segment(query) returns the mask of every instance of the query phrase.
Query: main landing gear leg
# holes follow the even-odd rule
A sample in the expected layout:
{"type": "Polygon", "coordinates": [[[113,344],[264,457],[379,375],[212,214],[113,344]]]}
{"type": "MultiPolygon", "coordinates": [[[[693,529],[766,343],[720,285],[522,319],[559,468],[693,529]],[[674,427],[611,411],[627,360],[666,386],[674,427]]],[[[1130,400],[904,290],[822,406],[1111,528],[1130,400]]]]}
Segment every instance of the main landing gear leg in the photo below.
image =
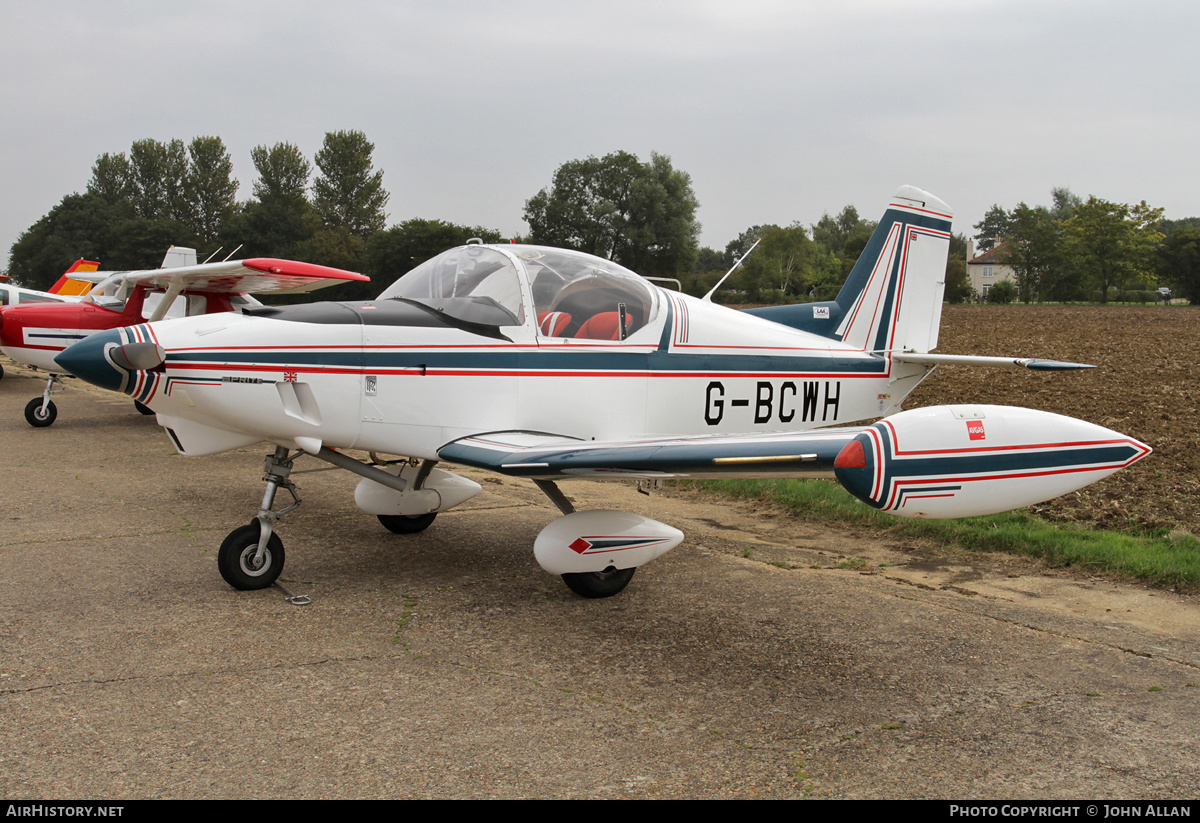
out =
{"type": "MultiPolygon", "coordinates": [[[[636,567],[621,569],[611,567],[599,572],[565,573],[561,575],[564,582],[575,594],[588,598],[602,598],[612,596],[619,593],[628,585],[636,571],[636,567]]],[[[534,482],[539,488],[556,506],[565,516],[576,512],[573,505],[553,481],[535,479],[534,482]]]]}
{"type": "Polygon", "coordinates": [[[279,519],[295,510],[301,503],[294,484],[289,478],[293,464],[287,448],[276,447],[274,453],[265,459],[263,479],[267,485],[261,507],[254,521],[231,532],[223,543],[218,554],[218,568],[223,578],[234,588],[245,590],[263,589],[272,585],[283,568],[285,557],[282,541],[274,532],[274,525],[279,519]],[[276,493],[280,487],[286,489],[292,497],[294,503],[276,512],[272,509],[276,493]]]}

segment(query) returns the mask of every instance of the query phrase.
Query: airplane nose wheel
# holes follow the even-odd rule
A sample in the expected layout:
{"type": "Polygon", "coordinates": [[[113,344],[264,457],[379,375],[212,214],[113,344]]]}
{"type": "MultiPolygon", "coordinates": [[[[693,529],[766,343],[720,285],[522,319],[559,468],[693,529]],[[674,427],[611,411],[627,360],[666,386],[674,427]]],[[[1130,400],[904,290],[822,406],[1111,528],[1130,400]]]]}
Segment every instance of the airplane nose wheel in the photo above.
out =
{"type": "Polygon", "coordinates": [[[50,398],[51,394],[61,392],[64,388],[59,374],[50,373],[42,397],[31,400],[25,407],[24,414],[27,421],[31,426],[39,428],[51,426],[57,418],[57,407],[50,398]]]}
{"type": "Polygon", "coordinates": [[[240,590],[256,590],[270,587],[281,573],[285,559],[284,547],[278,535],[272,533],[263,551],[259,552],[261,528],[257,520],[231,532],[222,544],[218,553],[218,567],[221,575],[229,585],[240,590]]]}
{"type": "Polygon", "coordinates": [[[34,427],[47,427],[53,424],[57,416],[56,406],[53,402],[39,398],[34,398],[27,405],[24,412],[27,422],[34,427]]]}

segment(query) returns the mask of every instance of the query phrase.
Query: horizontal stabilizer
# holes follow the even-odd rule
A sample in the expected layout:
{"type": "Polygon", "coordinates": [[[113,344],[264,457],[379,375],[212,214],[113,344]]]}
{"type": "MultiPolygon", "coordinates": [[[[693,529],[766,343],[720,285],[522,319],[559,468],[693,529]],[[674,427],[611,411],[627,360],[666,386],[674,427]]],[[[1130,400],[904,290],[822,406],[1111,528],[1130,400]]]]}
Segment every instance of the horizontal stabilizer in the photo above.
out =
{"type": "Polygon", "coordinates": [[[1022,367],[1034,370],[1045,370],[1049,371],[1091,369],[1094,365],[1034,358],[1016,358],[958,355],[914,353],[894,353],[892,357],[894,361],[928,365],[958,365],[981,366],[1022,367]]]}

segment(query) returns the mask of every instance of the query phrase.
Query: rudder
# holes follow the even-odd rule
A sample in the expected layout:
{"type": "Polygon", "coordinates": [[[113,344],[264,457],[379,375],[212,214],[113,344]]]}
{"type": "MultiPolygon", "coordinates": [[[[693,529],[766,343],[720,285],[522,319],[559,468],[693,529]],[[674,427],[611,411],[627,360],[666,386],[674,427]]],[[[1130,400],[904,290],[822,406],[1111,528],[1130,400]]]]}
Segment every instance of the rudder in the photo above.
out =
{"type": "Polygon", "coordinates": [[[952,213],[945,203],[929,193],[911,186],[903,186],[897,191],[835,301],[842,319],[832,336],[864,351],[907,351],[928,352],[937,345],[952,213]]]}

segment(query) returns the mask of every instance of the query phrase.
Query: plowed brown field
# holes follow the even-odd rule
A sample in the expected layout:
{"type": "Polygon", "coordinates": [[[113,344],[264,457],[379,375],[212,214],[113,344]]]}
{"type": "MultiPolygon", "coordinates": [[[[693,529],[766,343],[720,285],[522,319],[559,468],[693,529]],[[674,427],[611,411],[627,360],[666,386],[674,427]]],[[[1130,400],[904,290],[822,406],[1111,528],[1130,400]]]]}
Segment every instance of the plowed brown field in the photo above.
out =
{"type": "Polygon", "coordinates": [[[1200,409],[1200,387],[1197,383],[1197,343],[1200,339],[1200,309],[1186,306],[1148,307],[1056,306],[970,306],[946,306],[937,351],[945,353],[1049,358],[1096,364],[1094,371],[1041,373],[1020,369],[943,366],[910,396],[905,408],[951,403],[992,403],[1036,408],[1080,418],[1140,439],[1156,451],[1141,462],[1083,490],[1033,508],[1047,519],[1079,522],[1109,528],[1181,528],[1200,535],[1200,433],[1197,426],[1200,409]]]}

